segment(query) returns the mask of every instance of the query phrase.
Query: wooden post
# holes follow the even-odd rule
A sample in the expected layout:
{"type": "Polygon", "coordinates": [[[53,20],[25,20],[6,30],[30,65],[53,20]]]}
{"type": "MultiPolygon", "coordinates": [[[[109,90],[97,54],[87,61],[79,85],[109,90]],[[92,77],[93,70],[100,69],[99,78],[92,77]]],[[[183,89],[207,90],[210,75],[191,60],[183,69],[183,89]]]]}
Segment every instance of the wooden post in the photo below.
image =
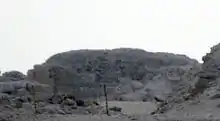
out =
{"type": "Polygon", "coordinates": [[[34,112],[35,116],[37,113],[37,106],[36,95],[36,91],[33,85],[31,85],[32,97],[33,95],[32,99],[33,98],[34,112]]]}
{"type": "Polygon", "coordinates": [[[53,96],[56,97],[58,93],[57,84],[58,78],[56,77],[54,77],[53,82],[54,86],[53,84],[53,96]]]}
{"type": "Polygon", "coordinates": [[[106,108],[106,112],[109,117],[110,113],[109,115],[108,105],[108,99],[107,94],[106,85],[104,83],[104,92],[105,98],[106,108]]]}

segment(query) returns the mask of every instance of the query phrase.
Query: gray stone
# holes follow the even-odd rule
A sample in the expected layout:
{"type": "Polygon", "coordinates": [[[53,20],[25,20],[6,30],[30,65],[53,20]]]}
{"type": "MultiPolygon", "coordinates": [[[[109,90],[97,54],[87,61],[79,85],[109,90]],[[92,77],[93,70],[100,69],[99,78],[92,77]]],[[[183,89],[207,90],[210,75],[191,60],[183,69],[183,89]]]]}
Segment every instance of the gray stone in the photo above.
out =
{"type": "Polygon", "coordinates": [[[11,72],[6,72],[2,74],[2,76],[10,80],[11,81],[17,81],[24,80],[26,77],[24,74],[18,71],[9,71],[11,72]]]}
{"type": "Polygon", "coordinates": [[[29,103],[23,103],[23,107],[22,108],[26,110],[24,111],[34,111],[33,105],[29,103]]]}
{"type": "Polygon", "coordinates": [[[30,94],[25,88],[24,88],[17,90],[15,93],[15,95],[21,97],[22,96],[26,96],[30,94]]]}
{"type": "Polygon", "coordinates": [[[11,84],[8,82],[0,82],[0,93],[4,93],[13,92],[15,91],[15,87],[11,84]]]}
{"type": "Polygon", "coordinates": [[[121,112],[123,110],[121,109],[123,108],[119,107],[114,106],[114,107],[109,108],[109,110],[117,112],[121,112]]]}
{"type": "Polygon", "coordinates": [[[211,100],[217,99],[220,99],[220,94],[216,94],[210,97],[211,100]]]}
{"type": "Polygon", "coordinates": [[[39,107],[43,107],[47,105],[47,104],[48,103],[41,101],[37,103],[39,107]]]}
{"type": "Polygon", "coordinates": [[[50,114],[65,114],[65,113],[60,107],[60,105],[53,104],[55,105],[47,105],[44,107],[38,109],[38,112],[41,114],[47,113],[50,114]]]}
{"type": "Polygon", "coordinates": [[[131,84],[132,89],[135,90],[142,89],[144,86],[141,82],[137,81],[132,81],[131,84]]]}
{"type": "Polygon", "coordinates": [[[10,104],[10,96],[8,94],[0,93],[0,104],[2,104],[6,105],[10,104]]]}
{"type": "Polygon", "coordinates": [[[0,121],[15,121],[15,117],[13,113],[7,112],[1,112],[0,115],[0,121]]]}
{"type": "MultiPolygon", "coordinates": [[[[76,98],[86,98],[97,97],[104,94],[101,92],[103,91],[99,84],[100,81],[107,84],[109,90],[111,89],[114,90],[116,86],[122,88],[117,91],[107,91],[110,94],[114,93],[121,94],[130,93],[137,90],[143,88],[143,84],[145,84],[152,79],[154,81],[159,79],[153,77],[161,75],[160,80],[165,80],[165,82],[171,83],[171,86],[165,86],[160,92],[168,91],[173,90],[179,87],[179,83],[182,82],[183,75],[192,67],[192,68],[196,65],[200,65],[197,61],[186,56],[168,53],[153,53],[138,49],[127,49],[99,50],[94,51],[92,50],[87,50],[71,51],[57,54],[49,58],[44,64],[35,66],[34,69],[30,70],[28,74],[28,77],[39,82],[53,86],[55,84],[53,80],[49,78],[48,70],[54,67],[59,66],[63,68],[60,72],[58,78],[63,81],[58,81],[56,85],[60,93],[61,92],[74,92],[76,98]],[[131,85],[132,80],[139,80],[132,83],[131,85]]],[[[158,86],[155,88],[162,88],[163,86],[158,86]]],[[[190,80],[186,76],[186,80],[190,80]]]]}
{"type": "Polygon", "coordinates": [[[63,101],[63,104],[66,105],[72,106],[76,105],[75,101],[74,101],[70,99],[67,99],[63,101]]]}

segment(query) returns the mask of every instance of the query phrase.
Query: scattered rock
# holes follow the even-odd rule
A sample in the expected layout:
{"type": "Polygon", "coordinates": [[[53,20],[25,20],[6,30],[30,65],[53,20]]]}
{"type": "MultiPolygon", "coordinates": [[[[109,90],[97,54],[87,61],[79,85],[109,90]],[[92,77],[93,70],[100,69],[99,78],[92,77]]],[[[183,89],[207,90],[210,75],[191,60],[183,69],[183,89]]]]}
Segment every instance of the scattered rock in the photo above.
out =
{"type": "Polygon", "coordinates": [[[15,91],[15,87],[11,84],[8,82],[0,82],[0,93],[10,93],[15,91]]]}
{"type": "Polygon", "coordinates": [[[13,111],[15,109],[10,105],[4,105],[4,108],[8,110],[13,111]]]}
{"type": "Polygon", "coordinates": [[[64,105],[72,106],[76,105],[76,102],[70,99],[65,99],[63,102],[64,105]]]}
{"type": "Polygon", "coordinates": [[[139,81],[132,81],[131,84],[131,86],[133,90],[137,90],[143,88],[145,86],[139,81]]]}
{"type": "Polygon", "coordinates": [[[210,113],[208,113],[207,115],[206,113],[206,118],[209,119],[213,117],[214,116],[210,113]]]}
{"type": "Polygon", "coordinates": [[[23,106],[23,102],[20,98],[16,98],[18,99],[15,99],[14,107],[18,109],[22,108],[23,106]]]}
{"type": "Polygon", "coordinates": [[[60,108],[60,106],[55,104],[53,105],[49,104],[51,105],[45,105],[47,106],[38,109],[38,112],[41,114],[45,113],[52,114],[62,114],[62,115],[66,113],[60,108]]]}
{"type": "Polygon", "coordinates": [[[210,98],[211,100],[220,99],[220,94],[216,94],[214,95],[210,98]]]}
{"type": "Polygon", "coordinates": [[[3,113],[0,113],[0,121],[15,121],[15,117],[14,117],[13,113],[7,112],[3,113]]]}
{"type": "Polygon", "coordinates": [[[97,106],[101,105],[96,101],[93,101],[93,105],[94,104],[97,106]]]}
{"type": "Polygon", "coordinates": [[[200,103],[200,100],[193,100],[188,102],[190,103],[188,104],[192,105],[196,105],[200,103]]]}
{"type": "Polygon", "coordinates": [[[70,94],[65,95],[63,96],[63,100],[67,99],[76,100],[75,96],[70,94]]]}
{"type": "Polygon", "coordinates": [[[114,107],[109,108],[109,110],[117,112],[121,112],[122,110],[122,108],[114,106],[114,107]]]}
{"type": "Polygon", "coordinates": [[[99,113],[99,109],[98,111],[97,107],[93,106],[95,105],[91,105],[87,107],[86,110],[87,111],[91,114],[94,114],[92,115],[97,114],[99,113]]]}
{"type": "Polygon", "coordinates": [[[55,95],[50,98],[49,99],[49,103],[54,104],[61,104],[63,101],[62,97],[59,95],[55,95]]]}
{"type": "Polygon", "coordinates": [[[6,78],[7,78],[11,81],[17,81],[24,80],[26,77],[24,74],[18,71],[9,71],[11,72],[6,72],[1,75],[6,78]]]}
{"type": "Polygon", "coordinates": [[[131,120],[138,120],[138,117],[133,115],[134,116],[132,116],[127,117],[131,120]]]}
{"type": "Polygon", "coordinates": [[[27,111],[33,111],[34,109],[33,110],[33,105],[29,103],[23,103],[23,104],[22,108],[26,110],[27,111]]]}
{"type": "Polygon", "coordinates": [[[77,107],[78,106],[85,106],[85,102],[82,100],[76,100],[77,107]]]}
{"type": "Polygon", "coordinates": [[[218,103],[217,108],[220,108],[220,104],[219,105],[218,103]]]}
{"type": "Polygon", "coordinates": [[[15,92],[15,95],[19,97],[29,95],[29,92],[24,88],[20,89],[15,92]]]}
{"type": "Polygon", "coordinates": [[[47,104],[48,103],[41,101],[37,103],[39,107],[43,107],[47,105],[47,104]]]}
{"type": "Polygon", "coordinates": [[[30,86],[31,84],[31,87],[34,86],[36,94],[36,99],[43,100],[48,99],[50,94],[50,97],[52,93],[51,92],[52,89],[48,86],[47,85],[39,84],[38,82],[23,80],[21,81],[16,81],[4,82],[0,82],[0,93],[6,93],[11,95],[20,96],[25,96],[29,94],[29,91],[31,91],[30,86]]]}
{"type": "Polygon", "coordinates": [[[72,108],[70,106],[62,105],[61,104],[62,109],[65,113],[66,114],[72,114],[72,108]]]}
{"type": "Polygon", "coordinates": [[[28,95],[24,96],[21,96],[20,98],[22,102],[31,102],[32,101],[32,97],[28,95]]]}
{"type": "Polygon", "coordinates": [[[4,104],[5,105],[10,104],[10,99],[8,98],[10,98],[8,94],[2,93],[0,93],[0,104],[4,104]]]}
{"type": "Polygon", "coordinates": [[[76,110],[78,107],[76,105],[72,105],[71,108],[71,109],[76,110]]]}

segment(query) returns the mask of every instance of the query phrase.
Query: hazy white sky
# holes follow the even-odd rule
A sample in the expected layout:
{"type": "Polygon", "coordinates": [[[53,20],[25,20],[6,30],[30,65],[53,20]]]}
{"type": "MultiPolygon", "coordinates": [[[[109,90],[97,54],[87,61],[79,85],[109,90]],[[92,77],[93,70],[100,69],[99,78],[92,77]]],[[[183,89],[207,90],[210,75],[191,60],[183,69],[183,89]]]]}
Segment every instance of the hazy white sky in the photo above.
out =
{"type": "Polygon", "coordinates": [[[50,56],[56,53],[74,49],[78,49],[89,48],[93,49],[98,48],[109,48],[128,47],[141,48],[146,50],[155,52],[160,51],[184,54],[196,59],[201,60],[201,58],[209,49],[212,45],[220,42],[220,0],[0,0],[0,70],[6,71],[15,69],[24,72],[35,64],[41,63],[50,56]]]}

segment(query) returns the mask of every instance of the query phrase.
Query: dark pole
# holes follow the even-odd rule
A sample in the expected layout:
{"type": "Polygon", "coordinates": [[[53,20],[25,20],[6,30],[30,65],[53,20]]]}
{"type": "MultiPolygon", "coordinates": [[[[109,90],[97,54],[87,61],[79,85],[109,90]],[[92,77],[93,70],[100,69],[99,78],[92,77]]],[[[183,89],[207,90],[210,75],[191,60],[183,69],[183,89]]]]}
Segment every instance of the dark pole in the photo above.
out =
{"type": "Polygon", "coordinates": [[[53,80],[54,81],[53,90],[53,94],[56,98],[58,91],[57,86],[57,82],[58,80],[56,76],[53,80]]]}
{"type": "Polygon", "coordinates": [[[33,98],[34,112],[36,115],[37,113],[37,106],[36,95],[36,91],[34,86],[32,84],[31,86],[31,90],[33,98]]]}
{"type": "Polygon", "coordinates": [[[106,105],[106,112],[108,116],[109,114],[108,105],[108,101],[107,94],[106,85],[104,83],[104,92],[106,105]]]}

